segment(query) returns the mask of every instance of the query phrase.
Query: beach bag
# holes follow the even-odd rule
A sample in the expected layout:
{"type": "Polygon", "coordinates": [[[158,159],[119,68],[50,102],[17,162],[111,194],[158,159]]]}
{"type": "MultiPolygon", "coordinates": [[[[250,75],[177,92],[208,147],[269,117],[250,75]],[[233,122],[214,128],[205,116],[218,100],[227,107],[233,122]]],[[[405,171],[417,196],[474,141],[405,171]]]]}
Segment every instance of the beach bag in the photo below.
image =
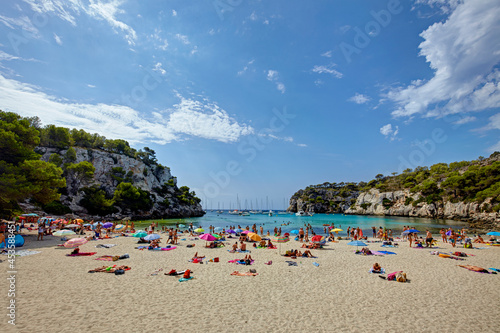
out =
{"type": "Polygon", "coordinates": [[[407,281],[406,274],[407,273],[401,272],[396,274],[396,281],[399,282],[405,282],[407,281]]]}
{"type": "Polygon", "coordinates": [[[219,262],[219,257],[215,257],[213,261],[215,262],[219,262]]]}
{"type": "Polygon", "coordinates": [[[190,270],[188,270],[190,269],[186,270],[183,276],[183,278],[188,279],[190,278],[190,270]]]}

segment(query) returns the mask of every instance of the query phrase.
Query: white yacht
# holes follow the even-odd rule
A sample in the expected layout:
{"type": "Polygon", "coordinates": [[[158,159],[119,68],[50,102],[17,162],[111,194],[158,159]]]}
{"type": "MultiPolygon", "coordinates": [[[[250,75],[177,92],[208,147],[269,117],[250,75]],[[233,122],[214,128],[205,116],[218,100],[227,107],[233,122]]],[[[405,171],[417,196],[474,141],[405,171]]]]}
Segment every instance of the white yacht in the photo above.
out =
{"type": "Polygon", "coordinates": [[[296,213],[294,214],[297,216],[306,216],[306,213],[303,211],[301,210],[296,213]]]}

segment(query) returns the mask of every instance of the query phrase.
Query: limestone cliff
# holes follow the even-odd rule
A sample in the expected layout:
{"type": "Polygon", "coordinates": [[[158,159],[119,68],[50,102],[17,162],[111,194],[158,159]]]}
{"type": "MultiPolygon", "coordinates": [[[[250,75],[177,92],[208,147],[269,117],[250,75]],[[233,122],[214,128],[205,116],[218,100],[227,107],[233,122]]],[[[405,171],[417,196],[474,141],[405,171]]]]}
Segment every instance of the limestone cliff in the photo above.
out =
{"type": "MultiPolygon", "coordinates": [[[[121,179],[115,175],[117,171],[135,187],[148,193],[151,203],[150,207],[146,207],[134,211],[125,207],[117,207],[115,212],[103,217],[116,219],[129,218],[137,219],[154,218],[188,217],[201,216],[205,213],[193,193],[191,202],[183,198],[177,185],[176,178],[171,176],[170,169],[157,164],[147,165],[143,161],[121,154],[112,153],[96,149],[73,147],[77,156],[72,158],[74,164],[86,161],[92,164],[95,169],[91,178],[79,177],[69,172],[65,172],[67,186],[60,199],[61,203],[69,207],[76,216],[91,218],[99,218],[99,216],[92,216],[81,203],[85,193],[82,189],[93,186],[105,191],[107,197],[112,197],[121,179]]],[[[64,159],[68,149],[62,149],[39,147],[36,151],[42,155],[42,160],[48,161],[55,154],[64,159]]]]}

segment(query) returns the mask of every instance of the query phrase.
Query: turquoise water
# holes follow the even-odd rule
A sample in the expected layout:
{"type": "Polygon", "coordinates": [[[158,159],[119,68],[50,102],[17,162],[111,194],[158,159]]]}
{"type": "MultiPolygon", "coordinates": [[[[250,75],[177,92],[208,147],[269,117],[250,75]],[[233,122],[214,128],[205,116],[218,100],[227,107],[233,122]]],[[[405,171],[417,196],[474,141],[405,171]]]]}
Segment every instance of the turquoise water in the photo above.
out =
{"type": "MultiPolygon", "coordinates": [[[[360,227],[363,231],[365,235],[371,236],[371,227],[392,229],[395,235],[402,231],[403,226],[410,226],[421,231],[429,230],[434,234],[438,234],[441,228],[447,228],[451,227],[455,229],[469,226],[467,223],[453,220],[441,220],[418,218],[392,217],[369,216],[333,214],[316,214],[312,217],[308,216],[302,217],[290,214],[284,215],[275,215],[271,216],[260,214],[252,214],[249,216],[232,215],[226,212],[220,214],[215,212],[208,211],[205,216],[196,218],[155,220],[161,225],[168,225],[183,224],[187,226],[191,223],[197,228],[200,227],[208,231],[209,226],[228,228],[232,226],[243,228],[256,224],[258,228],[262,225],[265,233],[269,230],[272,235],[274,227],[281,227],[283,233],[299,228],[306,223],[312,225],[316,233],[323,233],[323,224],[329,224],[334,223],[336,228],[340,228],[345,230],[338,235],[345,235],[348,227],[360,227]]],[[[141,222],[135,222],[136,227],[145,227],[152,221],[143,221],[141,222]]]]}

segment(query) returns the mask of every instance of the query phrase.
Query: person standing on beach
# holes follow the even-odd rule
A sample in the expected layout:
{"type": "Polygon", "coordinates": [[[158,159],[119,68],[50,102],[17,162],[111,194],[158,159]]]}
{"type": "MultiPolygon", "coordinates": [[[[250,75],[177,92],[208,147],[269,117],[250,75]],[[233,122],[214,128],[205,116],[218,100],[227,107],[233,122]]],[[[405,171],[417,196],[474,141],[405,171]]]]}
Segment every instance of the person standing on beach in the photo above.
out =
{"type": "Polygon", "coordinates": [[[372,234],[373,238],[376,238],[376,227],[374,226],[372,226],[372,234]]]}
{"type": "Polygon", "coordinates": [[[447,241],[446,230],[443,228],[441,228],[440,232],[442,239],[443,243],[447,243],[447,241]]]}
{"type": "Polygon", "coordinates": [[[262,237],[263,233],[263,228],[264,227],[260,226],[260,234],[262,237]]]}
{"type": "Polygon", "coordinates": [[[426,230],[426,247],[431,247],[432,245],[433,238],[431,232],[430,234],[429,230],[426,230]]]}
{"type": "Polygon", "coordinates": [[[43,238],[44,232],[45,230],[44,225],[43,223],[40,223],[38,229],[38,235],[37,240],[42,240],[43,242],[43,238]]]}
{"type": "Polygon", "coordinates": [[[413,237],[413,233],[408,233],[408,237],[410,249],[412,247],[413,237]]]}
{"type": "Polygon", "coordinates": [[[301,227],[299,231],[299,242],[301,242],[302,243],[304,239],[304,229],[301,227]]]}
{"type": "Polygon", "coordinates": [[[347,229],[347,238],[350,238],[350,225],[347,229]]]}

